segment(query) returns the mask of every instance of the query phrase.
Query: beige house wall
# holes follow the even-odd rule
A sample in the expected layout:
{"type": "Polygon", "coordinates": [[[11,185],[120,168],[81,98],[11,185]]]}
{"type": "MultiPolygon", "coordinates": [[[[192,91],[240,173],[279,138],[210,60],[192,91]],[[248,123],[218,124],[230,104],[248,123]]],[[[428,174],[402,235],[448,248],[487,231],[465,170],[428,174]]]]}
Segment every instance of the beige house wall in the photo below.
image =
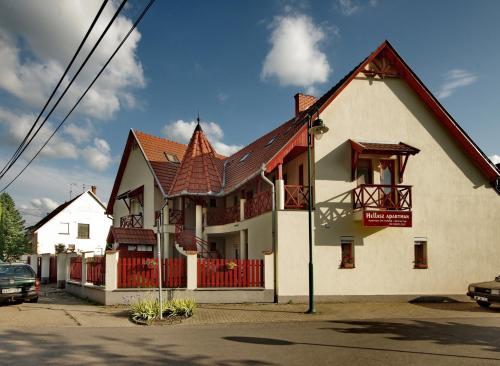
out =
{"type": "MultiPolygon", "coordinates": [[[[500,272],[500,197],[491,187],[486,179],[412,90],[401,79],[370,80],[356,77],[320,116],[331,130],[320,140],[315,142],[316,208],[314,215],[314,234],[315,294],[321,295],[464,294],[468,283],[491,279],[500,272]],[[351,182],[350,151],[349,139],[377,142],[404,142],[420,149],[420,153],[409,158],[402,184],[412,185],[413,210],[413,224],[411,228],[364,228],[361,221],[353,220],[351,190],[356,187],[356,182],[351,182]],[[339,269],[341,255],[340,236],[354,236],[355,269],[339,269]],[[428,269],[413,269],[415,237],[427,238],[428,269]]],[[[278,295],[283,296],[303,296],[307,294],[307,212],[278,212],[278,286],[278,295]]],[[[379,183],[376,175],[374,183],[379,183]]]]}

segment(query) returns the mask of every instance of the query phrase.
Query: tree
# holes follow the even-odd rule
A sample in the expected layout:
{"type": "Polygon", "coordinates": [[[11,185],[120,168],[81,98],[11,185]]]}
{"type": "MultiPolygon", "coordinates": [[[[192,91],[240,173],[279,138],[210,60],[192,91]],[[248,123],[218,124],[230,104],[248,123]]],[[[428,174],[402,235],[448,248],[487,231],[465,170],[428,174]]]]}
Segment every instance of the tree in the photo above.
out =
{"type": "Polygon", "coordinates": [[[14,201],[9,194],[5,193],[0,195],[0,259],[9,262],[18,259],[21,255],[26,253],[27,249],[27,238],[25,233],[24,222],[20,213],[15,207],[14,201]]]}

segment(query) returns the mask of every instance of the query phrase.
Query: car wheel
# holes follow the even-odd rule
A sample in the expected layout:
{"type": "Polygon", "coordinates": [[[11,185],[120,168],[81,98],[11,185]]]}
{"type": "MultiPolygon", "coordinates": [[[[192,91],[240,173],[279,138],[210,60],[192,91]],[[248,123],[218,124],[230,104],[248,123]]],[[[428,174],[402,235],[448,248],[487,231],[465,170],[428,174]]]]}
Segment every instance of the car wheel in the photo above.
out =
{"type": "Polygon", "coordinates": [[[33,298],[29,300],[28,301],[28,302],[33,303],[37,303],[38,301],[38,297],[34,297],[36,298],[33,298]]]}
{"type": "Polygon", "coordinates": [[[477,304],[482,307],[485,308],[489,308],[491,305],[491,303],[483,301],[477,301],[477,304]]]}

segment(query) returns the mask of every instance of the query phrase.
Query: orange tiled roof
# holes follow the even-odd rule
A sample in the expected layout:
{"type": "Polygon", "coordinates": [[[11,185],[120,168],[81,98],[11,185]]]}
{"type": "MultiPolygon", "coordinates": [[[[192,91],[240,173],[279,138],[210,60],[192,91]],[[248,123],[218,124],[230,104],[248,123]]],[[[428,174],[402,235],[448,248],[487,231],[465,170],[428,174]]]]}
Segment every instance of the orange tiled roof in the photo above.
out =
{"type": "Polygon", "coordinates": [[[221,160],[206,137],[199,123],[195,129],[184,155],[182,162],[170,190],[169,195],[187,194],[215,194],[220,192],[222,188],[222,172],[223,164],[221,164],[221,160]]]}
{"type": "Polygon", "coordinates": [[[152,229],[128,228],[111,227],[108,233],[107,243],[132,244],[139,244],[156,245],[157,241],[155,233],[152,229]]]}
{"type": "Polygon", "coordinates": [[[170,162],[164,153],[175,154],[180,161],[182,161],[187,147],[186,145],[163,138],[147,134],[141,131],[133,130],[134,134],[143,150],[145,155],[151,166],[165,193],[169,192],[172,184],[180,165],[180,163],[170,162]]]}

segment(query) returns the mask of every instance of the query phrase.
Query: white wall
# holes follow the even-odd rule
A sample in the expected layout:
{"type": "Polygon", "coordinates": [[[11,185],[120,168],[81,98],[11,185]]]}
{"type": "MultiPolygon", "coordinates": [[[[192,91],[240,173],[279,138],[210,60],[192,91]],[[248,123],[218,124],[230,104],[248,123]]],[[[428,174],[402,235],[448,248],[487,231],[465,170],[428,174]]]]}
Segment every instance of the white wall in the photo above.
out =
{"type": "Polygon", "coordinates": [[[60,244],[68,245],[73,243],[77,251],[94,251],[97,253],[104,253],[106,246],[106,240],[112,221],[105,213],[105,209],[92,197],[91,193],[86,192],[68,206],[48,222],[36,231],[37,237],[37,250],[38,254],[51,253],[55,253],[55,245],[60,244]],[[89,224],[89,239],[78,239],[78,223],[89,224]],[[69,234],[61,234],[62,224],[69,224],[69,234]]]}

